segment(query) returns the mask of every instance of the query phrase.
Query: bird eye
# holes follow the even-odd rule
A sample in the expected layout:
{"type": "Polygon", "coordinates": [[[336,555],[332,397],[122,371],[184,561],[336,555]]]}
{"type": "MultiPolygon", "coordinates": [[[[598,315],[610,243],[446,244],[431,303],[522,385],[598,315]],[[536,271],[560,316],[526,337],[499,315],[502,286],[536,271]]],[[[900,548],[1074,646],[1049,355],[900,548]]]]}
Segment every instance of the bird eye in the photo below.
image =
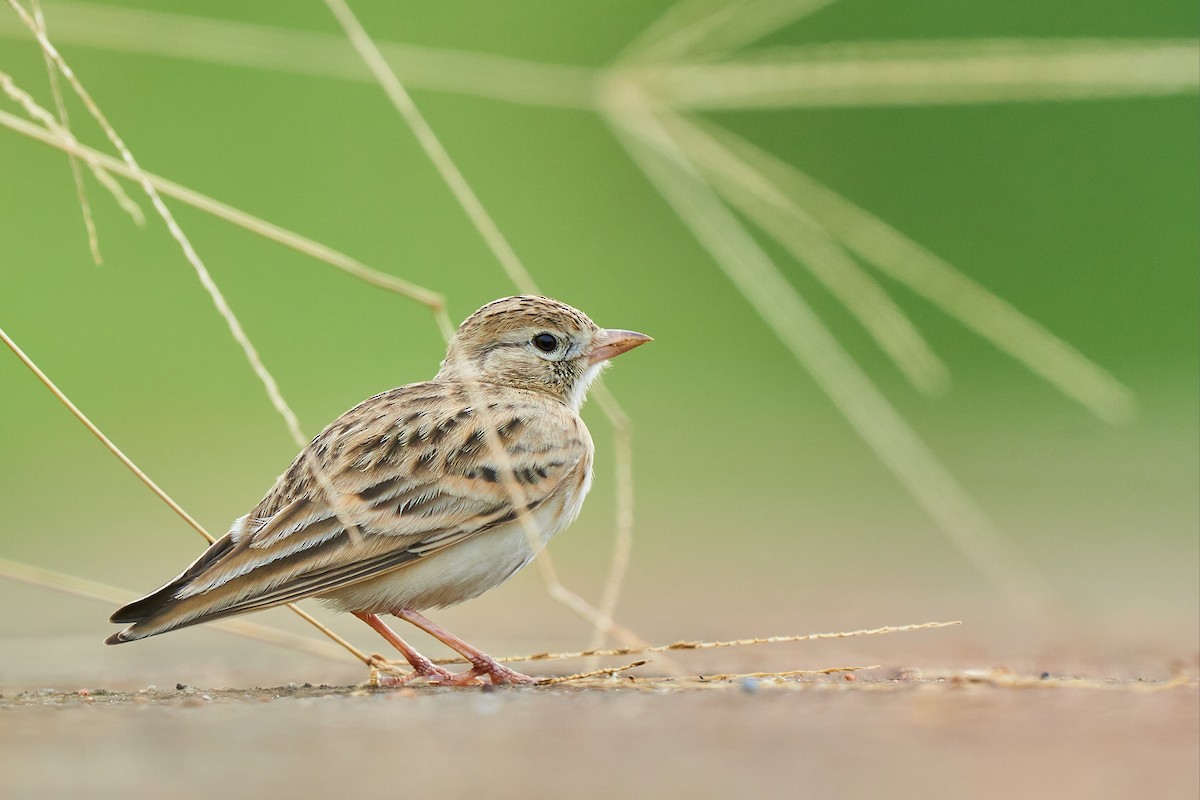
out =
{"type": "Polygon", "coordinates": [[[532,338],[531,342],[536,348],[545,353],[553,352],[557,348],[559,343],[557,338],[553,335],[549,333],[539,333],[532,338]]]}

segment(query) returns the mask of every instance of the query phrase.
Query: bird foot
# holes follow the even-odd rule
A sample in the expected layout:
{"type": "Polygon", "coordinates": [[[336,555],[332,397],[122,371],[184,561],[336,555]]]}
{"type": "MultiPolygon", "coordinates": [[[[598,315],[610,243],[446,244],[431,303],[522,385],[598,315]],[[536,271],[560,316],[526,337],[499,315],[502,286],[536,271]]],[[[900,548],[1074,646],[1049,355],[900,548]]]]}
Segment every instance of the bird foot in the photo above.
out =
{"type": "Polygon", "coordinates": [[[382,687],[400,687],[419,682],[426,682],[433,686],[481,686],[485,677],[492,685],[507,684],[537,684],[537,679],[515,671],[487,657],[472,661],[471,669],[458,673],[452,673],[423,657],[415,659],[411,671],[398,675],[379,666],[393,664],[377,655],[378,662],[372,665],[372,685],[382,687]]]}
{"type": "MultiPolygon", "coordinates": [[[[449,678],[439,678],[432,681],[443,685],[478,685],[480,678],[486,677],[492,685],[507,684],[537,684],[537,679],[515,671],[498,663],[495,659],[427,619],[414,609],[402,608],[392,611],[393,615],[412,624],[428,633],[465,657],[472,666],[469,670],[449,678]]],[[[416,666],[410,655],[406,652],[406,657],[416,666]]]]}
{"type": "MultiPolygon", "coordinates": [[[[380,669],[378,663],[372,664],[372,684],[383,687],[405,686],[411,683],[422,680],[426,680],[436,685],[448,685],[459,677],[445,669],[434,664],[423,656],[416,654],[408,659],[413,669],[408,673],[398,674],[380,669]]],[[[379,656],[375,656],[378,662],[389,665],[393,663],[379,656]]]]}
{"type": "Polygon", "coordinates": [[[429,683],[440,686],[474,686],[483,685],[482,679],[486,678],[491,685],[508,684],[537,684],[537,679],[517,672],[497,663],[481,661],[473,665],[471,669],[456,674],[434,675],[428,676],[429,683]]]}
{"type": "Polygon", "coordinates": [[[476,678],[487,677],[492,685],[507,684],[520,684],[531,685],[537,683],[537,679],[515,671],[497,662],[489,657],[472,659],[473,668],[455,677],[471,677],[476,678]]]}

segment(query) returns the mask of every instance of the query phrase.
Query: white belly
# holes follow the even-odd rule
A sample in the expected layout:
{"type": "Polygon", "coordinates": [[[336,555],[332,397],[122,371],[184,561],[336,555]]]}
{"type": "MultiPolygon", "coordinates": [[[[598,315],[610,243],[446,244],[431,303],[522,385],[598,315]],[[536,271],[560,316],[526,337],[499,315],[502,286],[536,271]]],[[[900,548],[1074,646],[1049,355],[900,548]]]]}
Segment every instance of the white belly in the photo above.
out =
{"type": "Polygon", "coordinates": [[[386,613],[405,608],[417,610],[450,606],[475,597],[503,583],[529,562],[551,537],[567,527],[577,516],[591,482],[590,469],[584,485],[570,500],[570,508],[551,502],[533,513],[537,529],[533,537],[522,522],[516,521],[489,530],[437,553],[421,558],[385,575],[353,585],[321,598],[330,607],[340,611],[386,613]]]}

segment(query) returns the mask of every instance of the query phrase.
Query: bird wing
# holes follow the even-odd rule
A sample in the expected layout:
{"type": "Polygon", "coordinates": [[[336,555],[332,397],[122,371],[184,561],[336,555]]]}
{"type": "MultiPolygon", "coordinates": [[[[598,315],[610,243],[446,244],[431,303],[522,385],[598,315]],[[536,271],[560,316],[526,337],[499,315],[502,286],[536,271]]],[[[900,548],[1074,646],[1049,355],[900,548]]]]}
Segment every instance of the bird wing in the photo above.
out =
{"type": "Polygon", "coordinates": [[[137,623],[117,636],[122,641],[334,591],[395,569],[496,527],[559,497],[582,471],[590,470],[590,439],[579,417],[564,404],[539,393],[496,386],[428,383],[407,386],[373,397],[338,418],[306,447],[258,506],[181,575],[155,593],[116,612],[112,621],[137,623]],[[495,431],[500,452],[489,445],[487,427],[495,431]]]}

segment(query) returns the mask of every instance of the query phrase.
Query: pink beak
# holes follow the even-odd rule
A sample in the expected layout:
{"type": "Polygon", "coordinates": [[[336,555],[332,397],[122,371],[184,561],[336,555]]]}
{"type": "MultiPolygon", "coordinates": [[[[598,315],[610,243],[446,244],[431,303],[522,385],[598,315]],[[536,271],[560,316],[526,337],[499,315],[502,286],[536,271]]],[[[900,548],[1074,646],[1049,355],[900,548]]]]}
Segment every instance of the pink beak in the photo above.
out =
{"type": "Polygon", "coordinates": [[[631,331],[614,329],[604,329],[593,340],[593,345],[589,360],[589,364],[596,364],[614,357],[634,348],[651,341],[652,338],[643,334],[631,331]]]}

